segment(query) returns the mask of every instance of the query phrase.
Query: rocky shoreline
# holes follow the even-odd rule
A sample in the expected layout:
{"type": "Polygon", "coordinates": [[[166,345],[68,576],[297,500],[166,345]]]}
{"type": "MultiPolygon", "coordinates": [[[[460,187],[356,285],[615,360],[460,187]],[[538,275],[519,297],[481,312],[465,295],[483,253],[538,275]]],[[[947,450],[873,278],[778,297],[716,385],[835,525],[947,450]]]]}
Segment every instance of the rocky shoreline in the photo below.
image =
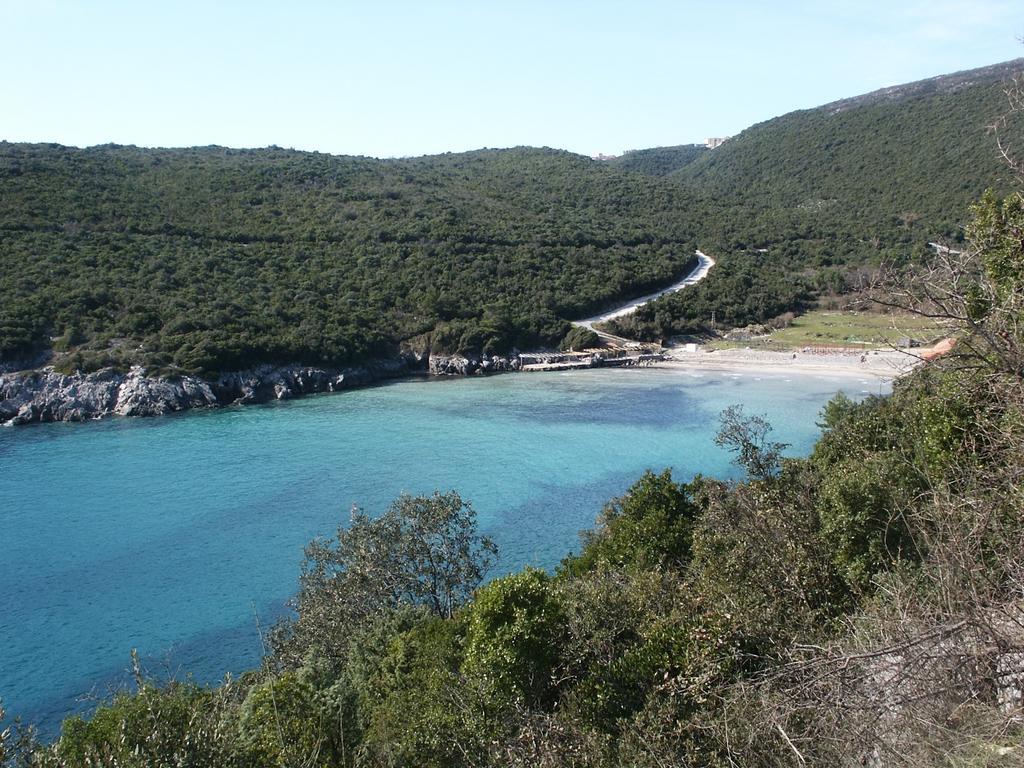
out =
{"type": "Polygon", "coordinates": [[[153,416],[191,409],[255,404],[359,387],[381,381],[424,374],[432,376],[464,376],[523,371],[647,364],[649,356],[606,358],[600,355],[548,352],[472,357],[457,355],[429,355],[406,352],[397,357],[340,369],[295,365],[266,365],[243,371],[227,373],[212,381],[189,375],[148,375],[142,366],[134,366],[126,373],[109,368],[91,373],[60,374],[52,366],[0,374],[0,427],[49,422],[78,422],[113,416],[153,416]]]}
{"type": "Polygon", "coordinates": [[[291,399],[314,393],[332,392],[368,385],[376,382],[424,373],[438,376],[483,374],[519,370],[519,356],[471,358],[459,356],[426,356],[407,353],[395,358],[374,361],[365,365],[335,369],[296,365],[275,366],[267,365],[243,371],[227,373],[212,381],[186,375],[148,376],[144,367],[134,366],[127,372],[106,369],[91,373],[61,374],[51,367],[0,373],[0,425],[9,426],[47,422],[77,422],[112,416],[152,416],[193,409],[252,404],[291,399]]]}
{"type": "Polygon", "coordinates": [[[0,374],[0,424],[9,426],[42,422],[91,420],[113,415],[128,416],[152,416],[190,409],[249,404],[289,399],[313,393],[338,391],[411,374],[423,369],[422,362],[412,357],[402,357],[355,367],[331,369],[304,366],[262,366],[244,371],[228,373],[211,381],[192,376],[148,376],[144,368],[136,366],[126,373],[108,369],[86,374],[61,374],[50,367],[37,370],[0,374]]]}

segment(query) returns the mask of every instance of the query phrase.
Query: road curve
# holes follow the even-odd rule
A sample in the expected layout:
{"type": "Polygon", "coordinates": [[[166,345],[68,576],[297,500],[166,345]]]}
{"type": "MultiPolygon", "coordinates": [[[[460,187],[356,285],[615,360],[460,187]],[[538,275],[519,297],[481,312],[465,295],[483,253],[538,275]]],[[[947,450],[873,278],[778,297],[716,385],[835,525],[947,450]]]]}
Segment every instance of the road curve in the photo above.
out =
{"type": "Polygon", "coordinates": [[[581,326],[594,331],[594,324],[601,323],[630,314],[641,306],[662,296],[675,292],[692,285],[704,279],[716,261],[698,249],[695,252],[698,258],[698,264],[686,277],[674,284],[657,292],[634,299],[614,309],[599,315],[580,320],[574,321],[574,325],[581,326]]]}

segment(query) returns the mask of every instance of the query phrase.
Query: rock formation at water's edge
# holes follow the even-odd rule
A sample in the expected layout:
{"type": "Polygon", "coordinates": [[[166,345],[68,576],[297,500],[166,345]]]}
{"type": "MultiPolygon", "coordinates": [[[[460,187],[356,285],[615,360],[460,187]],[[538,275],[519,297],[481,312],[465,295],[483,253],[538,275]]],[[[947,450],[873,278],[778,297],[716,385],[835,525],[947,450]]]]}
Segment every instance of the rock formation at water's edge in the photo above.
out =
{"type": "Polygon", "coordinates": [[[398,357],[340,369],[296,365],[286,366],[265,365],[244,371],[226,373],[212,381],[188,375],[167,375],[149,376],[142,366],[134,366],[126,373],[110,369],[89,373],[61,374],[51,366],[27,371],[0,373],[0,425],[17,425],[41,422],[90,420],[112,415],[131,416],[150,416],[197,408],[250,404],[289,399],[309,394],[338,391],[425,371],[438,376],[483,374],[520,370],[520,361],[517,355],[505,357],[426,356],[408,351],[398,357]]]}
{"type": "Polygon", "coordinates": [[[11,425],[57,421],[82,421],[111,415],[150,416],[191,409],[282,400],[320,392],[332,392],[409,374],[422,369],[424,362],[410,355],[342,369],[328,369],[306,366],[262,366],[245,371],[227,373],[212,381],[189,375],[148,376],[144,368],[135,365],[126,373],[108,369],[90,373],[61,374],[50,367],[37,370],[0,374],[0,424],[11,425]]]}

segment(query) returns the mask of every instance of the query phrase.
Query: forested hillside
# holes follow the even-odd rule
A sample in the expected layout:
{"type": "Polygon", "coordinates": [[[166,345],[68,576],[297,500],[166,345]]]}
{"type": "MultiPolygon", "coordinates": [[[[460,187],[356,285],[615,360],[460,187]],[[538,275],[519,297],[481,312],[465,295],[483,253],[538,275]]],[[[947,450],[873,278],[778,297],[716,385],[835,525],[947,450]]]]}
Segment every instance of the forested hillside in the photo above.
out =
{"type": "MultiPolygon", "coordinates": [[[[809,292],[840,292],[852,286],[856,268],[881,262],[902,263],[925,258],[929,240],[961,241],[968,205],[990,187],[1005,193],[1014,184],[991,127],[999,125],[999,137],[1007,145],[1024,151],[1024,119],[1000,120],[1009,110],[1005,91],[1012,76],[1024,70],[1024,59],[900,86],[775,118],[754,126],[668,175],[702,201],[702,208],[713,212],[701,231],[703,248],[730,258],[746,253],[746,267],[763,275],[759,288],[799,280],[809,292]]],[[[673,294],[617,324],[620,333],[651,339],[699,331],[708,326],[710,303],[692,295],[673,294]]],[[[727,276],[712,274],[703,290],[721,303],[719,318],[729,315],[742,299],[720,282],[727,276]]]]}
{"type": "MultiPolygon", "coordinates": [[[[635,151],[605,162],[550,149],[491,150],[400,160],[341,157],[276,149],[234,150],[217,147],[163,150],[110,146],[76,149],[50,145],[0,144],[0,365],[33,360],[52,350],[64,370],[145,363],[152,368],[208,374],[264,362],[339,365],[395,354],[402,343],[439,352],[495,352],[558,344],[569,330],[568,321],[671,281],[683,271],[697,244],[720,262],[698,289],[672,294],[616,324],[621,335],[654,340],[705,331],[714,312],[719,325],[743,325],[804,307],[821,293],[844,293],[864,266],[921,260],[934,238],[960,239],[967,204],[990,186],[1005,190],[1011,184],[989,127],[1006,112],[1005,84],[1023,64],[1018,61],[896,88],[791,114],[754,126],[713,151],[694,145],[635,151]]],[[[1019,120],[1000,123],[1001,137],[1010,147],[1024,147],[1024,131],[1019,120]]]]}
{"type": "MultiPolygon", "coordinates": [[[[818,219],[869,237],[927,230],[935,236],[961,238],[968,205],[989,186],[1009,187],[1011,171],[1001,157],[990,129],[1008,109],[1005,91],[1010,78],[1024,70],[1024,59],[977,71],[976,76],[952,75],[793,113],[754,126],[675,172],[674,178],[705,195],[749,206],[753,212],[775,210],[793,215],[810,225],[818,219]]],[[[1024,133],[1016,123],[1003,128],[1008,142],[1019,144],[1024,133]]]]}
{"type": "Polygon", "coordinates": [[[170,150],[107,146],[82,150],[51,145],[0,145],[0,361],[29,357],[50,346],[76,352],[64,364],[84,368],[133,362],[207,373],[263,362],[341,364],[395,352],[400,341],[427,334],[421,342],[446,351],[495,351],[558,343],[569,327],[566,320],[672,280],[690,260],[696,243],[696,216],[688,193],[676,186],[612,169],[571,153],[544,149],[493,150],[402,160],[337,157],[277,149],[233,150],[218,147],[170,150]]]}

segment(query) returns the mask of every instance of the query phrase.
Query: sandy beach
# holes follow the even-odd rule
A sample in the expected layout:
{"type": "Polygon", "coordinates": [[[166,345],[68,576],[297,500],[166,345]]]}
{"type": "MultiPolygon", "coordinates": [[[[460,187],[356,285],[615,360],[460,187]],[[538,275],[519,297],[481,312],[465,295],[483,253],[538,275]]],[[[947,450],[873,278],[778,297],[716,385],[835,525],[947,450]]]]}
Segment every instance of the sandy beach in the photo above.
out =
{"type": "Polygon", "coordinates": [[[892,380],[909,371],[921,362],[918,357],[909,353],[891,349],[849,350],[773,351],[755,349],[735,349],[706,351],[698,346],[695,351],[682,347],[665,350],[665,355],[670,359],[654,364],[659,367],[724,370],[751,372],[855,376],[869,376],[884,380],[892,380]]]}
{"type": "MultiPolygon", "coordinates": [[[[833,375],[857,377],[869,376],[881,380],[890,381],[908,372],[922,361],[920,348],[913,353],[889,348],[866,349],[830,347],[811,347],[799,350],[780,351],[746,348],[708,351],[700,345],[686,345],[662,350],[668,360],[640,363],[645,366],[696,369],[728,370],[745,372],[786,373],[814,375],[833,375]]],[[[691,286],[703,279],[715,264],[715,260],[697,249],[698,264],[684,279],[662,291],[635,299],[619,307],[596,316],[576,321],[576,325],[594,330],[594,325],[631,314],[639,307],[666,294],[691,286]]],[[[568,362],[524,365],[523,370],[551,370],[561,368],[588,367],[577,363],[568,362]]],[[[598,331],[605,339],[615,344],[632,344],[627,340],[598,331]]]]}

